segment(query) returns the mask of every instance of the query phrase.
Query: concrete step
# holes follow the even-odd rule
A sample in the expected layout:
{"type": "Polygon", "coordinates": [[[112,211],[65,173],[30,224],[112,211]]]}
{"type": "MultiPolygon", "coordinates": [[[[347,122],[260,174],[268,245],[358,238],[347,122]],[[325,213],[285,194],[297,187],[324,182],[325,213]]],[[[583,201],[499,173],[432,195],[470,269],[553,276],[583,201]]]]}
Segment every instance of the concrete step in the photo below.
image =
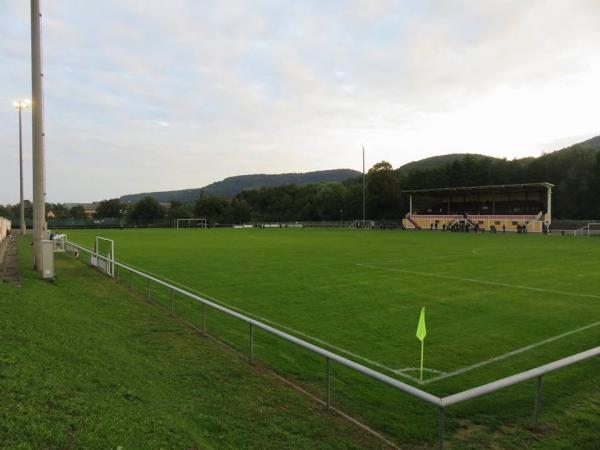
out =
{"type": "Polygon", "coordinates": [[[16,243],[14,241],[2,242],[5,246],[3,253],[0,257],[0,282],[5,282],[11,284],[11,285],[20,287],[20,278],[18,268],[16,243]]]}

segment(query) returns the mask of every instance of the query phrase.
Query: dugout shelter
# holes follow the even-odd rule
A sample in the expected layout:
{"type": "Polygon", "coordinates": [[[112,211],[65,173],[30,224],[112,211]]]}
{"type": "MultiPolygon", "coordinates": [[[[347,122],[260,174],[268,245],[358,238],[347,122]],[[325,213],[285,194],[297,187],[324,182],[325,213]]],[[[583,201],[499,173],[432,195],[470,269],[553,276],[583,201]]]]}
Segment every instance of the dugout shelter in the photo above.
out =
{"type": "Polygon", "coordinates": [[[409,198],[409,211],[403,220],[404,227],[408,229],[444,229],[460,222],[489,231],[493,224],[498,230],[515,231],[524,226],[528,232],[541,232],[551,224],[552,184],[546,182],[536,183],[447,188],[412,190],[402,192],[409,198]]]}

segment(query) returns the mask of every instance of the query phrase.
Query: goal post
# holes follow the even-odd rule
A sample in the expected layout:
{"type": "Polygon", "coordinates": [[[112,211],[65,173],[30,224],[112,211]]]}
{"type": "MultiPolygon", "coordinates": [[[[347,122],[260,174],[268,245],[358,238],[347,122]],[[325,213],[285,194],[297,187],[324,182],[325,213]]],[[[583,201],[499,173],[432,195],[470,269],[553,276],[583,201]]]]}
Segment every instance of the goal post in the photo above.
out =
{"type": "Polygon", "coordinates": [[[184,228],[188,229],[193,228],[207,228],[207,222],[206,218],[181,218],[175,220],[175,228],[177,229],[184,228]]]}
{"type": "Polygon", "coordinates": [[[106,238],[100,236],[96,236],[94,252],[91,257],[91,265],[98,268],[101,271],[112,277],[114,276],[114,271],[115,249],[114,240],[106,238]]]}
{"type": "Polygon", "coordinates": [[[588,223],[587,225],[574,231],[573,234],[575,236],[588,236],[586,237],[595,236],[600,236],[600,223],[588,223]]]}

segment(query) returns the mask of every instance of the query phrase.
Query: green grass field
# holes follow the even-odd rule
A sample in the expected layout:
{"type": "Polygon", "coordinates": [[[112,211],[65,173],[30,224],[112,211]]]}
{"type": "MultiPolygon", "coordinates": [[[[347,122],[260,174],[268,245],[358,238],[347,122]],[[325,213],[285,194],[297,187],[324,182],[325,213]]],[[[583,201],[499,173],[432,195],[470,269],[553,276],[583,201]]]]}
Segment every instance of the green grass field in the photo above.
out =
{"type": "MultiPolygon", "coordinates": [[[[421,388],[437,395],[447,395],[506,376],[600,345],[600,239],[524,235],[431,233],[335,230],[281,229],[129,230],[70,230],[69,239],[91,248],[96,234],[116,240],[116,258],[305,339],[412,384],[418,385],[419,345],[415,335],[420,307],[427,307],[426,374],[421,388]]],[[[338,367],[333,397],[363,415],[367,420],[392,435],[402,434],[408,441],[421,439],[428,426],[435,432],[435,411],[338,367]],[[407,413],[389,410],[385,402],[408,404],[414,418],[408,419],[407,413]]],[[[291,375],[303,384],[318,386],[323,361],[266,335],[257,335],[256,356],[283,373],[291,375]]],[[[500,397],[506,403],[497,410],[497,420],[527,421],[532,386],[520,386],[473,403],[482,407],[500,397]],[[510,409],[514,407],[526,409],[521,418],[510,409]]],[[[246,351],[246,327],[215,312],[209,312],[207,328],[241,351],[246,351]]],[[[175,310],[193,322],[200,323],[199,306],[177,297],[175,310]]],[[[476,406],[460,405],[455,411],[477,417],[476,406]]],[[[168,293],[155,289],[152,297],[168,306],[168,293]]],[[[571,371],[594,373],[593,362],[571,371]]],[[[128,274],[121,272],[118,276],[126,283],[128,274]]],[[[133,282],[142,290],[142,280],[133,282]]],[[[565,390],[558,384],[556,395],[565,390]]]]}
{"type": "Polygon", "coordinates": [[[29,241],[19,241],[22,288],[0,283],[0,449],[246,449],[383,448],[380,441],[287,386],[269,372],[249,365],[214,341],[202,338],[183,323],[110,282],[94,270],[65,255],[57,255],[55,262],[57,280],[52,283],[44,281],[32,270],[29,241]]]}

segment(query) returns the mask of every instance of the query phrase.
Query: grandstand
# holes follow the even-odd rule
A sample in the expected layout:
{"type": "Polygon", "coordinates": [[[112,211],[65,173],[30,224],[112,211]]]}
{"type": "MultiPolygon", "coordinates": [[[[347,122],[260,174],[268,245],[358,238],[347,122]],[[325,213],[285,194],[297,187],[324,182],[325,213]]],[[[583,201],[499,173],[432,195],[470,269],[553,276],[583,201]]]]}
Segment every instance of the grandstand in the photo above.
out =
{"type": "Polygon", "coordinates": [[[409,211],[403,220],[404,227],[408,229],[426,229],[443,230],[459,225],[463,228],[489,230],[494,227],[499,231],[515,231],[542,232],[551,225],[551,201],[553,185],[547,182],[536,183],[447,188],[413,190],[403,191],[409,198],[409,211]]]}

